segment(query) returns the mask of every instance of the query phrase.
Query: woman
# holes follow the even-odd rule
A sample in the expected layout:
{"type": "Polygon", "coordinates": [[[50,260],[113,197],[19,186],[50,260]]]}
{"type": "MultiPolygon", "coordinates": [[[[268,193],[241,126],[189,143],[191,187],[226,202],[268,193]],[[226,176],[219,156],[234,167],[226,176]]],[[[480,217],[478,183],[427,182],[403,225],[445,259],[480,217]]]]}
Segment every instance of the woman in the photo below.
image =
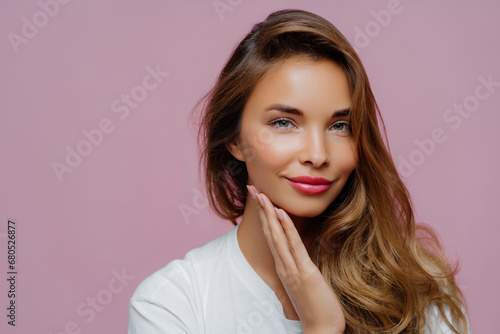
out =
{"type": "Polygon", "coordinates": [[[255,25],[234,51],[221,73],[214,87],[206,96],[200,131],[206,190],[211,206],[219,216],[232,222],[235,226],[230,232],[188,253],[183,260],[174,260],[141,283],[130,302],[129,334],[143,333],[470,333],[465,312],[465,300],[454,279],[457,268],[449,265],[432,228],[415,223],[409,194],[400,178],[379,130],[378,117],[383,124],[364,69],[352,46],[331,23],[312,13],[296,10],[284,10],[273,13],[264,21],[255,25]]]}

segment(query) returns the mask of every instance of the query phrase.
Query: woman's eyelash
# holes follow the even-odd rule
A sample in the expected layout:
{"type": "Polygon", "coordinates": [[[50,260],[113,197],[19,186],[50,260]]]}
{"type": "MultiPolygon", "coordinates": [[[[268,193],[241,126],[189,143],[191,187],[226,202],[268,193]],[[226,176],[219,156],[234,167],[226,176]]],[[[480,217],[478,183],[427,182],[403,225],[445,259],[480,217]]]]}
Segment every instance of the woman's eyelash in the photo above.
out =
{"type": "MultiPolygon", "coordinates": [[[[280,123],[281,122],[286,122],[287,125],[288,123],[292,124],[294,123],[290,120],[286,118],[278,118],[280,119],[276,119],[269,123],[269,125],[275,125],[280,123]]],[[[344,125],[344,129],[338,131],[343,131],[345,130],[350,131],[350,122],[346,121],[338,121],[332,125],[332,127],[337,125],[340,124],[344,125]]],[[[286,129],[290,127],[277,127],[281,129],[286,129]]]]}
{"type": "Polygon", "coordinates": [[[285,118],[281,118],[274,120],[268,124],[273,125],[280,123],[281,122],[293,123],[291,121],[285,118]]]}
{"type": "Polygon", "coordinates": [[[336,122],[333,126],[332,124],[332,127],[336,125],[341,124],[345,126],[344,130],[349,131],[351,130],[350,125],[351,124],[347,121],[338,121],[340,122],[336,122]]]}

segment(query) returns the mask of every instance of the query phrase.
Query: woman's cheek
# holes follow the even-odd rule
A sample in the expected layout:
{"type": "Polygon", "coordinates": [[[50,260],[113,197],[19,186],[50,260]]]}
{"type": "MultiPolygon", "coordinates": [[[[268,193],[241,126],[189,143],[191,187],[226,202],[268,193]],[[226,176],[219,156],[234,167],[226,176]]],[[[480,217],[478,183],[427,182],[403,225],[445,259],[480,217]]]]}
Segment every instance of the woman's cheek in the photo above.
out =
{"type": "Polygon", "coordinates": [[[260,168],[266,169],[270,171],[278,169],[282,166],[286,158],[285,158],[288,154],[283,148],[283,147],[275,143],[271,143],[255,151],[257,152],[256,156],[260,166],[260,168]]]}
{"type": "Polygon", "coordinates": [[[278,161],[277,157],[282,156],[284,152],[288,150],[289,141],[290,141],[288,137],[277,133],[271,129],[266,126],[258,126],[253,128],[250,136],[247,136],[249,142],[256,157],[260,159],[266,160],[270,159],[276,162],[278,161]]]}
{"type": "Polygon", "coordinates": [[[245,159],[247,163],[251,162],[256,159],[261,155],[263,151],[267,149],[268,145],[273,142],[272,133],[264,128],[257,126],[252,126],[242,130],[241,138],[245,138],[240,142],[240,148],[245,159]]]}
{"type": "Polygon", "coordinates": [[[276,138],[274,132],[266,126],[262,126],[264,127],[259,127],[254,133],[256,134],[252,136],[253,144],[257,150],[261,150],[275,142],[276,138]]]}
{"type": "Polygon", "coordinates": [[[346,173],[350,173],[355,168],[357,163],[356,156],[356,155],[351,145],[345,145],[345,146],[338,150],[339,155],[338,153],[336,160],[337,161],[340,168],[346,173]]]}

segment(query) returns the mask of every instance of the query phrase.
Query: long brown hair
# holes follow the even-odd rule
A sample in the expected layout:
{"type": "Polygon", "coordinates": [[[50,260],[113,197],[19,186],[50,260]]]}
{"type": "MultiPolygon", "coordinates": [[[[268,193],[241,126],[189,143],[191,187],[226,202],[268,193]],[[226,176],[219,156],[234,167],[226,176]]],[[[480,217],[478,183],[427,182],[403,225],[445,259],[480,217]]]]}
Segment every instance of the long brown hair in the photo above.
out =
{"type": "Polygon", "coordinates": [[[366,72],[354,49],[336,27],[319,15],[299,10],[282,10],[270,14],[263,22],[257,23],[235,49],[221,72],[214,86],[197,104],[203,112],[200,118],[198,137],[201,158],[200,164],[204,173],[206,190],[210,206],[221,217],[237,225],[237,219],[242,216],[246,200],[248,176],[245,163],[234,158],[226,147],[239,135],[244,106],[257,82],[273,66],[293,56],[305,56],[314,60],[332,60],[343,68],[348,79],[353,103],[350,117],[352,134],[357,152],[358,164],[339,195],[320,216],[321,228],[311,249],[312,259],[340,300],[346,319],[346,331],[352,333],[423,333],[428,307],[434,305],[448,325],[458,334],[467,329],[467,321],[461,307],[466,307],[465,300],[455,281],[458,265],[450,266],[436,233],[429,225],[414,222],[413,206],[408,191],[400,177],[391,157],[384,124],[370,86],[366,72]],[[379,122],[384,129],[385,141],[379,128],[379,122]],[[447,320],[446,311],[450,312],[452,323],[447,320]]]}

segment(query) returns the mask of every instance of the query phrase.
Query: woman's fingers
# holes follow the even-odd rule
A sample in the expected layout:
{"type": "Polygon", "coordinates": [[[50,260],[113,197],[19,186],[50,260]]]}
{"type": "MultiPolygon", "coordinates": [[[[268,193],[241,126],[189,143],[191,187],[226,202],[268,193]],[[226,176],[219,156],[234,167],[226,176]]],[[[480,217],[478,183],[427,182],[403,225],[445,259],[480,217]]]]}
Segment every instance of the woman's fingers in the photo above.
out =
{"type": "Polygon", "coordinates": [[[275,263],[277,273],[304,327],[304,331],[312,329],[317,332],[325,333],[324,329],[334,332],[343,332],[345,328],[345,317],[339,302],[334,292],[326,282],[320,271],[312,261],[293,222],[285,211],[281,209],[276,209],[270,200],[265,194],[259,193],[252,187],[247,186],[251,195],[256,201],[257,209],[266,240],[272,253],[275,263]]]}
{"type": "Polygon", "coordinates": [[[293,222],[286,212],[281,209],[277,209],[266,195],[262,193],[258,194],[252,186],[252,196],[255,196],[257,201],[261,200],[265,206],[258,208],[264,231],[267,240],[275,261],[278,273],[281,276],[295,277],[300,274],[301,275],[314,273],[319,270],[312,261],[293,222]]]}
{"type": "Polygon", "coordinates": [[[257,194],[264,200],[264,206],[263,210],[267,219],[267,227],[269,230],[269,234],[270,240],[276,250],[278,256],[284,266],[284,271],[282,274],[293,272],[297,270],[297,267],[294,259],[290,251],[290,248],[287,237],[276,214],[275,208],[271,201],[266,195],[261,193],[262,194],[257,194]]]}
{"type": "Polygon", "coordinates": [[[271,237],[274,234],[273,240],[276,244],[276,248],[278,249],[280,244],[283,247],[281,252],[279,252],[281,259],[286,258],[290,265],[292,264],[302,270],[309,272],[312,270],[316,270],[317,268],[311,260],[299,234],[292,220],[284,210],[276,208],[265,194],[261,193],[259,194],[252,188],[256,196],[262,199],[265,204],[263,209],[266,214],[267,220],[266,225],[268,225],[271,237]],[[274,209],[274,214],[270,211],[270,207],[274,209]],[[287,249],[284,247],[286,242],[287,249]],[[292,257],[288,256],[289,253],[292,257]]]}
{"type": "Polygon", "coordinates": [[[257,209],[261,223],[262,223],[263,232],[269,247],[274,259],[276,267],[281,270],[284,266],[280,256],[277,249],[277,244],[274,240],[271,229],[269,223],[269,219],[265,210],[264,211],[264,207],[266,207],[265,203],[261,197],[257,193],[253,186],[246,185],[251,195],[254,199],[256,203],[257,209]]]}
{"type": "Polygon", "coordinates": [[[292,220],[284,210],[276,208],[265,194],[257,192],[255,186],[247,186],[250,193],[257,203],[259,214],[263,225],[263,229],[271,251],[277,262],[277,266],[279,269],[281,264],[286,264],[286,268],[287,272],[298,269],[301,273],[311,273],[318,270],[317,266],[313,263],[292,220]]]}
{"type": "Polygon", "coordinates": [[[283,218],[281,222],[282,227],[287,239],[291,254],[293,257],[297,267],[299,271],[304,271],[309,273],[317,269],[316,265],[311,261],[309,254],[303,242],[301,237],[296,228],[293,222],[286,212],[281,209],[276,209],[282,214],[283,218]]]}

